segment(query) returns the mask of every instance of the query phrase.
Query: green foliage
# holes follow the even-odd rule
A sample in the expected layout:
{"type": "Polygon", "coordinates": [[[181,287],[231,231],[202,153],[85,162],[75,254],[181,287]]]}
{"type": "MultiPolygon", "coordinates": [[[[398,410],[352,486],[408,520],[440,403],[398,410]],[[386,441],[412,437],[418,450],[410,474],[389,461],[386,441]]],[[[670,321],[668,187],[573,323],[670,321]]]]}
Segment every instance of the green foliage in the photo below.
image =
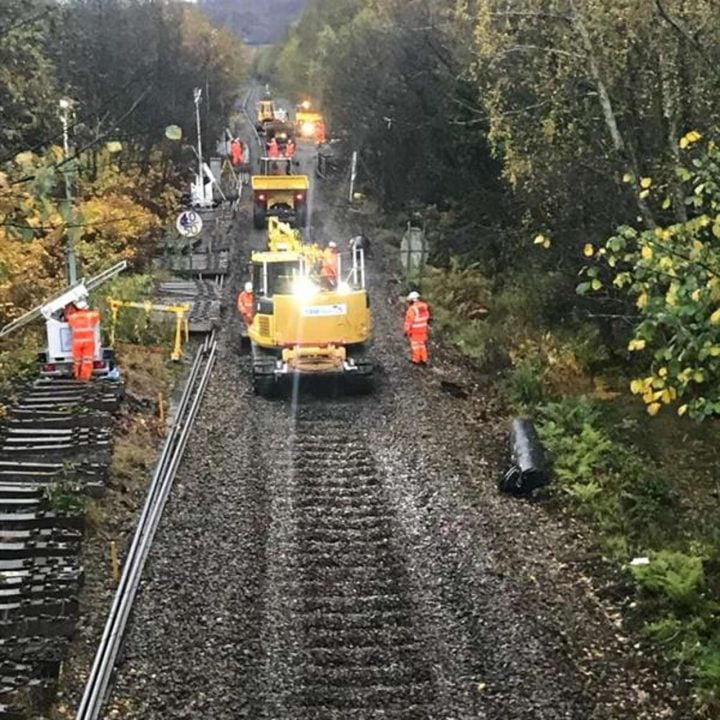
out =
{"type": "Polygon", "coordinates": [[[514,367],[507,382],[508,397],[514,406],[523,410],[537,406],[544,401],[546,392],[543,383],[543,365],[541,359],[536,356],[521,359],[514,367]]]}
{"type": "MultiPolygon", "coordinates": [[[[645,230],[624,226],[596,253],[600,262],[607,271],[610,283],[635,301],[639,316],[628,348],[642,354],[644,376],[633,381],[631,389],[643,399],[650,414],[656,414],[662,407],[678,400],[683,403],[677,411],[699,420],[720,413],[720,403],[717,398],[720,390],[720,243],[720,149],[710,141],[692,160],[689,168],[679,167],[679,174],[685,184],[684,219],[645,230]]],[[[601,287],[599,267],[594,264],[584,273],[601,287]]],[[[686,147],[700,139],[698,133],[689,133],[684,142],[686,147]]],[[[586,281],[578,289],[585,292],[590,285],[586,281]]]]}
{"type": "Polygon", "coordinates": [[[566,397],[557,402],[546,403],[538,408],[538,431],[552,461],[556,487],[591,524],[604,551],[619,562],[625,563],[634,554],[649,554],[649,565],[631,565],[630,569],[642,592],[644,613],[652,618],[645,624],[644,631],[677,661],[686,664],[697,681],[698,708],[716,708],[720,702],[720,685],[717,674],[718,649],[720,636],[719,606],[705,597],[703,592],[714,580],[707,569],[718,553],[715,547],[687,541],[679,525],[682,515],[677,506],[673,488],[653,461],[626,442],[628,423],[622,424],[600,404],[581,398],[566,397]],[[642,548],[661,548],[647,553],[642,548]],[[686,546],[685,552],[672,546],[686,546]]]}
{"type": "Polygon", "coordinates": [[[551,458],[557,488],[579,504],[579,509],[598,526],[603,537],[611,538],[607,550],[626,549],[625,544],[617,540],[618,536],[627,538],[631,542],[652,538],[659,524],[666,523],[669,529],[673,495],[672,488],[649,459],[638,455],[637,450],[628,446],[606,426],[610,423],[605,419],[601,406],[586,399],[567,396],[558,401],[546,403],[538,408],[538,432],[551,458]]]}
{"type": "Polygon", "coordinates": [[[0,154],[4,159],[53,135],[56,130],[56,106],[59,90],[54,62],[48,53],[47,39],[52,30],[57,9],[47,0],[4,0],[0,5],[0,105],[3,115],[3,121],[0,127],[0,154]]]}
{"type": "MultiPolygon", "coordinates": [[[[174,337],[175,325],[175,316],[163,316],[136,308],[120,308],[115,325],[115,342],[156,346],[169,345],[174,337]]],[[[133,302],[148,302],[155,281],[151,275],[134,274],[116,278],[94,293],[92,300],[107,320],[102,326],[108,340],[112,326],[112,312],[107,302],[108,298],[133,302]]]]}
{"type": "Polygon", "coordinates": [[[690,606],[697,601],[699,592],[704,585],[705,579],[702,557],[667,550],[662,550],[652,554],[648,565],[631,566],[632,574],[643,589],[652,593],[667,597],[670,602],[682,606],[690,606]]]}
{"type": "Polygon", "coordinates": [[[0,392],[6,391],[10,386],[11,382],[31,373],[37,370],[37,355],[44,342],[39,331],[24,334],[21,338],[16,337],[13,342],[6,341],[0,351],[0,392]]]}
{"type": "Polygon", "coordinates": [[[87,497],[74,485],[65,481],[52,483],[45,488],[44,493],[46,499],[51,510],[60,514],[81,515],[85,512],[87,497]]]}

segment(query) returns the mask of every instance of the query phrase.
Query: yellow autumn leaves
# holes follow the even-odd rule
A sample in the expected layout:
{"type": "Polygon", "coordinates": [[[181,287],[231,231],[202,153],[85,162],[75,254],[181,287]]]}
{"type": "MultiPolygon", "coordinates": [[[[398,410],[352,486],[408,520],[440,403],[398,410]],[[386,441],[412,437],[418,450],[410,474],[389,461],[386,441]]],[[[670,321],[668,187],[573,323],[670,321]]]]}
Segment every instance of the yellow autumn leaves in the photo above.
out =
{"type": "Polygon", "coordinates": [[[647,413],[655,417],[663,406],[672,404],[677,398],[677,391],[674,387],[670,387],[666,385],[667,368],[661,368],[657,375],[653,375],[643,378],[634,379],[630,384],[630,389],[633,394],[641,396],[647,407],[647,413]]]}
{"type": "Polygon", "coordinates": [[[682,137],[679,142],[680,149],[685,149],[689,147],[693,144],[699,141],[703,137],[700,133],[694,130],[691,130],[682,137]]]}

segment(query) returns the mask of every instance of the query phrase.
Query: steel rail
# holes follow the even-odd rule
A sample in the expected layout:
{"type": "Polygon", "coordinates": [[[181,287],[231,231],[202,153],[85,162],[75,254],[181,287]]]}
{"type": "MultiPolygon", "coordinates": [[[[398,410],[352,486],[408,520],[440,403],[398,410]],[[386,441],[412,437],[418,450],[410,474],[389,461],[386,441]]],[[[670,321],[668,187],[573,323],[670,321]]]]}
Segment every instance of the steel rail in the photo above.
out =
{"type": "Polygon", "coordinates": [[[253,88],[250,88],[247,93],[242,105],[243,113],[251,128],[260,150],[264,150],[264,144],[258,132],[251,114],[249,113],[247,105],[253,93],[253,88]]]}
{"type": "Polygon", "coordinates": [[[173,422],[151,481],[146,500],[125,562],[123,571],[83,695],[76,716],[76,720],[98,720],[106,699],[116,661],[147,557],[182,457],[209,379],[215,359],[217,347],[214,331],[198,349],[173,422]]]}

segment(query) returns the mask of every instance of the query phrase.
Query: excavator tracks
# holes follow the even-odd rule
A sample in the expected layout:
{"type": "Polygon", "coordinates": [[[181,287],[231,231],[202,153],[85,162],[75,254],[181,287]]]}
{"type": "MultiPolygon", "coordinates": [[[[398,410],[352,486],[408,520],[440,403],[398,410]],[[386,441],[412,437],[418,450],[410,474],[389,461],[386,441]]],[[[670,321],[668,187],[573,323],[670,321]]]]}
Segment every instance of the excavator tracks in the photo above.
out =
{"type": "Polygon", "coordinates": [[[412,604],[408,580],[394,536],[394,518],[386,497],[383,482],[367,445],[351,421],[326,408],[299,411],[290,444],[291,481],[288,486],[289,507],[293,508],[294,527],[287,539],[285,577],[279,577],[284,597],[292,599],[288,621],[296,655],[290,692],[277,686],[269,695],[283,698],[283,706],[273,709],[282,716],[299,720],[324,720],[386,718],[417,720],[433,718],[434,692],[428,650],[412,604]]]}

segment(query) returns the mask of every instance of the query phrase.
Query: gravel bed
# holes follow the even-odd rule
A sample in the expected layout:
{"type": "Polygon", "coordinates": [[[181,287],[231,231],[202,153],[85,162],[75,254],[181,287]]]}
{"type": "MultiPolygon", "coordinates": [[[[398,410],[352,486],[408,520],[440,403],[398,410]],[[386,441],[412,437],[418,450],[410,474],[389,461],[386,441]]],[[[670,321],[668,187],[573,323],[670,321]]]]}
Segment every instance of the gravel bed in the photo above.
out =
{"type": "MultiPolygon", "coordinates": [[[[638,639],[625,632],[619,612],[590,576],[582,531],[549,516],[540,505],[499,497],[495,484],[503,462],[504,424],[498,403],[461,357],[433,341],[430,368],[411,367],[401,332],[401,288],[393,282],[379,247],[370,265],[376,341],[373,352],[381,367],[377,392],[367,397],[334,397],[311,394],[270,401],[253,396],[249,380],[249,357],[239,353],[239,324],[233,313],[227,314],[218,361],[151,554],[106,718],[251,720],[369,720],[376,718],[463,720],[473,718],[607,720],[693,717],[679,683],[638,639]],[[468,397],[455,397],[443,391],[442,382],[462,384],[468,397]]],[[[240,288],[248,251],[263,242],[241,215],[232,265],[231,289],[240,288]]],[[[315,195],[315,211],[324,214],[323,232],[345,238],[349,232],[327,198],[315,195]]]]}

